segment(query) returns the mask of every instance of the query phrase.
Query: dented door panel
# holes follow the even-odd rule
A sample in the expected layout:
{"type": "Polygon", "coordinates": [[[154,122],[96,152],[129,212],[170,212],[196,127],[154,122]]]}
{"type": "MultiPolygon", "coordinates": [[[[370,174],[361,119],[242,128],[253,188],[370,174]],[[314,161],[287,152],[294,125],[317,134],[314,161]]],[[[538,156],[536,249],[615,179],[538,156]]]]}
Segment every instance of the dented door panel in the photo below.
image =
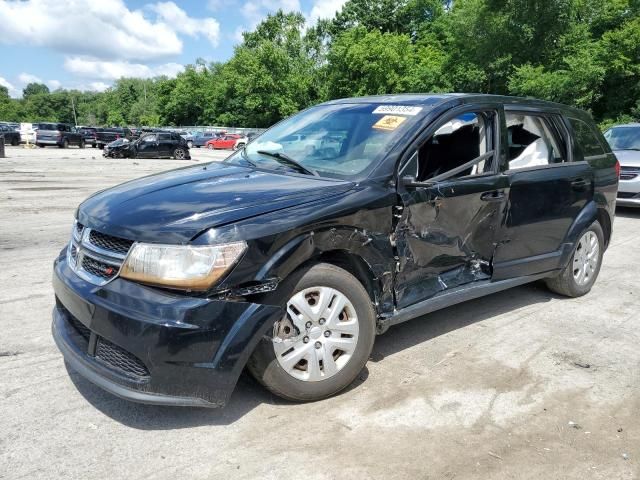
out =
{"type": "Polygon", "coordinates": [[[397,270],[395,284],[396,303],[399,309],[426,299],[446,289],[476,281],[491,278],[491,263],[496,244],[496,236],[503,217],[504,203],[501,199],[508,197],[508,180],[502,175],[492,175],[440,183],[432,187],[418,188],[401,193],[403,208],[396,227],[397,270]]]}

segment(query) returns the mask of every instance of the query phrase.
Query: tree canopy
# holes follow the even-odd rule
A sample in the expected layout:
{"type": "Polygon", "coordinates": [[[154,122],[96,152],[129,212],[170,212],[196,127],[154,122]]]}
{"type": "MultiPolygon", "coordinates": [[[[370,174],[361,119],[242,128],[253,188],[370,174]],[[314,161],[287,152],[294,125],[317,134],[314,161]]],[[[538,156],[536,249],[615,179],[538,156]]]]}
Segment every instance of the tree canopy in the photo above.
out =
{"type": "Polygon", "coordinates": [[[18,121],[54,120],[72,122],[74,102],[79,123],[118,125],[180,125],[215,124],[233,126],[264,127],[313,104],[333,98],[388,93],[461,91],[529,96],[565,103],[587,110],[603,125],[640,116],[640,0],[441,0],[348,0],[335,17],[308,27],[301,13],[277,11],[244,36],[229,61],[209,63],[199,59],[174,78],[161,77],[150,79],[122,78],[102,93],[67,90],[50,91],[44,84],[32,83],[24,88],[22,99],[10,99],[5,88],[0,88],[0,119],[18,121]]]}

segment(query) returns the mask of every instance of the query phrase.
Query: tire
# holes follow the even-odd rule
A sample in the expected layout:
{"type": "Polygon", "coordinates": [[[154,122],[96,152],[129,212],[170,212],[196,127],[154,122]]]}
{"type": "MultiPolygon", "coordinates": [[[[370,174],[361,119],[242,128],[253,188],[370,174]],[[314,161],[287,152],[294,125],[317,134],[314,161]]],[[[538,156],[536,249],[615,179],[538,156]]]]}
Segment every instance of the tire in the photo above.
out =
{"type": "Polygon", "coordinates": [[[97,147],[102,150],[103,148],[104,150],[104,145],[102,144],[98,144],[97,147]]]}
{"type": "Polygon", "coordinates": [[[18,146],[19,144],[19,140],[15,138],[13,138],[11,142],[11,145],[14,146],[18,146]]]}
{"type": "Polygon", "coordinates": [[[332,396],[350,385],[357,377],[365,365],[372,350],[375,337],[376,316],[368,293],[359,281],[347,271],[330,264],[316,264],[293,273],[280,285],[272,300],[290,312],[283,319],[276,322],[271,331],[260,340],[247,365],[248,369],[255,378],[274,394],[291,401],[316,401],[332,396]],[[347,300],[339,314],[337,310],[329,317],[330,307],[324,311],[328,319],[321,318],[322,312],[315,312],[315,317],[305,315],[298,309],[298,314],[294,313],[295,305],[305,301],[310,313],[322,300],[322,295],[327,295],[328,306],[342,298],[347,300]],[[291,336],[280,342],[274,342],[274,338],[279,338],[280,333],[291,336]],[[349,351],[339,349],[345,342],[349,351]],[[324,356],[324,362],[317,361],[319,354],[324,356]],[[286,367],[286,357],[290,357],[290,367],[286,367]],[[331,370],[327,369],[331,357],[331,370]],[[290,300],[293,307],[287,306],[290,300]]]}
{"type": "Polygon", "coordinates": [[[210,150],[213,150],[214,148],[214,146],[210,144],[208,146],[207,144],[207,148],[210,150]]]}
{"type": "Polygon", "coordinates": [[[46,146],[43,144],[37,144],[38,147],[43,148],[46,146]]]}
{"type": "Polygon", "coordinates": [[[79,144],[79,148],[83,149],[85,148],[85,144],[84,140],[81,140],[79,144]]]}
{"type": "Polygon", "coordinates": [[[92,146],[92,148],[96,148],[96,144],[94,143],[90,146],[92,146]]]}
{"type": "Polygon", "coordinates": [[[68,148],[69,144],[68,140],[66,139],[64,139],[62,143],[59,146],[59,148],[65,149],[68,148]]]}
{"type": "Polygon", "coordinates": [[[173,152],[172,156],[173,156],[174,159],[179,160],[184,160],[186,157],[187,156],[185,150],[182,148],[176,148],[173,152]]]}
{"type": "Polygon", "coordinates": [[[569,297],[578,297],[584,295],[590,291],[597,278],[601,267],[604,250],[604,236],[602,228],[597,220],[582,233],[577,242],[572,255],[567,265],[558,276],[546,280],[546,284],[551,291],[569,297]],[[593,250],[597,245],[597,251],[593,250]]]}
{"type": "Polygon", "coordinates": [[[244,143],[240,143],[233,149],[235,150],[239,150],[245,147],[245,144],[244,143]]]}

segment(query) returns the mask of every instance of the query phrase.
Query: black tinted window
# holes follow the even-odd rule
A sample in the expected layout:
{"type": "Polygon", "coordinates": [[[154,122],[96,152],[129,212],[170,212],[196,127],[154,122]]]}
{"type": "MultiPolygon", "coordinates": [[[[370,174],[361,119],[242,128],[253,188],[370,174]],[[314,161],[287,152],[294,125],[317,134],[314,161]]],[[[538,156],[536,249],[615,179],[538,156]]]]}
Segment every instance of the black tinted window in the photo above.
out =
{"type": "Polygon", "coordinates": [[[159,135],[159,140],[169,140],[171,137],[171,135],[167,133],[162,133],[160,134],[159,135]]]}
{"type": "Polygon", "coordinates": [[[584,157],[595,156],[604,154],[605,152],[595,133],[589,125],[581,120],[570,118],[569,121],[573,129],[575,140],[579,149],[581,150],[584,157]]]}

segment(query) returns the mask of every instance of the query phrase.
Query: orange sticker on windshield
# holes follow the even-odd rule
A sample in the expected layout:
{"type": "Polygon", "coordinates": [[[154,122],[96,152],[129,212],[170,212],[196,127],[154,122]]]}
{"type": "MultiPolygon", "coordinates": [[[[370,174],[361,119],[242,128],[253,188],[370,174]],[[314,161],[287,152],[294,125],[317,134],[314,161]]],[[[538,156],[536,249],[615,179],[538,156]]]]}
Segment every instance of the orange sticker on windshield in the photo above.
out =
{"type": "Polygon", "coordinates": [[[393,115],[385,115],[373,125],[373,128],[383,130],[390,131],[394,130],[406,120],[406,117],[397,116],[393,115]]]}

